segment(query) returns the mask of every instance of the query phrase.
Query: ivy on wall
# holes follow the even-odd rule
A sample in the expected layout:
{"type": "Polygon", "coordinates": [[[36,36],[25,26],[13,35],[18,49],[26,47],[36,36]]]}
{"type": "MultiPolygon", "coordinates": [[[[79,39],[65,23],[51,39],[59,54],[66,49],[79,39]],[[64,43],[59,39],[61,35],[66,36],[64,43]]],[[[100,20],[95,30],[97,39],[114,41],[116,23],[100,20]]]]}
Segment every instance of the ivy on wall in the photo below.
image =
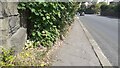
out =
{"type": "Polygon", "coordinates": [[[65,32],[66,28],[66,26],[71,24],[73,22],[73,18],[76,12],[79,5],[79,3],[73,2],[32,2],[22,3],[23,2],[19,3],[19,5],[18,9],[20,14],[22,14],[24,12],[29,13],[25,16],[27,16],[27,25],[28,35],[28,39],[30,39],[30,40],[35,42],[34,45],[35,47],[41,45],[47,47],[51,47],[56,40],[58,38],[65,32]]]}

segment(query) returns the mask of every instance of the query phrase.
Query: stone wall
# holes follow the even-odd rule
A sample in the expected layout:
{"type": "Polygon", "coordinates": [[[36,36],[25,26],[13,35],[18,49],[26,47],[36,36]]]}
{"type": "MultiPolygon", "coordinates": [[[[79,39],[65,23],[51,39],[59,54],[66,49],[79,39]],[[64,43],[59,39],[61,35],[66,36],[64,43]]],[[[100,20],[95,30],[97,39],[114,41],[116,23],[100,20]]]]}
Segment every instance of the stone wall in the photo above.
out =
{"type": "Polygon", "coordinates": [[[24,46],[24,44],[26,40],[27,35],[26,32],[26,28],[22,27],[20,24],[20,16],[17,9],[18,3],[19,2],[1,2],[1,0],[0,1],[0,47],[3,47],[7,49],[14,48],[16,53],[21,51],[23,46],[24,46]]]}

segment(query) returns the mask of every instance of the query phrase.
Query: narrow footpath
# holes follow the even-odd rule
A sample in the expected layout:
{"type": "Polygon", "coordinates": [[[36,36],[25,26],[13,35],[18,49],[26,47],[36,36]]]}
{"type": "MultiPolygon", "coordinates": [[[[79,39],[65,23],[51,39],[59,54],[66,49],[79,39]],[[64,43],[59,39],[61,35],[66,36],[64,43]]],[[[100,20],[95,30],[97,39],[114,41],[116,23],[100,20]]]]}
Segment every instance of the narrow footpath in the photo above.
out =
{"type": "Polygon", "coordinates": [[[80,22],[78,18],[75,18],[75,20],[72,26],[72,28],[69,33],[67,37],[65,39],[63,43],[61,48],[57,51],[56,58],[53,63],[52,66],[101,66],[98,59],[93,50],[91,45],[84,32],[80,24],[80,22]]]}

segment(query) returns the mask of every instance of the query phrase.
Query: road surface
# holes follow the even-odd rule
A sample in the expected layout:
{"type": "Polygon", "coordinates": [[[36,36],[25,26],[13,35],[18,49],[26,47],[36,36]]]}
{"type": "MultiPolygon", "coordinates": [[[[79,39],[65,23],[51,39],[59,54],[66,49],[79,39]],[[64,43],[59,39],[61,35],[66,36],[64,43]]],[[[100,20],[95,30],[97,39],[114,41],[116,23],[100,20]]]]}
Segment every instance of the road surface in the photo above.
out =
{"type": "Polygon", "coordinates": [[[80,16],[80,19],[81,21],[91,34],[98,44],[102,50],[105,55],[113,66],[118,66],[118,19],[107,17],[100,16],[94,15],[87,15],[83,16],[80,16]]]}

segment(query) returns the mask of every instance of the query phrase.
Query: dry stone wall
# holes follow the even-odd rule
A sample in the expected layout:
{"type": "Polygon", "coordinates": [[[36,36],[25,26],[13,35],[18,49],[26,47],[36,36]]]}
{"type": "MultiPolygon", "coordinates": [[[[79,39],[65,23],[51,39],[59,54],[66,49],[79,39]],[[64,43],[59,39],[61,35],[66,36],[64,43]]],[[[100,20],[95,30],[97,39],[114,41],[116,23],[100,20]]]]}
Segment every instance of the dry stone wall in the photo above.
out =
{"type": "Polygon", "coordinates": [[[26,28],[22,27],[21,28],[20,21],[20,16],[17,9],[18,3],[19,2],[1,2],[0,0],[0,47],[3,47],[7,49],[14,48],[16,53],[21,51],[22,50],[22,46],[23,47],[27,37],[26,30],[26,28]]]}

